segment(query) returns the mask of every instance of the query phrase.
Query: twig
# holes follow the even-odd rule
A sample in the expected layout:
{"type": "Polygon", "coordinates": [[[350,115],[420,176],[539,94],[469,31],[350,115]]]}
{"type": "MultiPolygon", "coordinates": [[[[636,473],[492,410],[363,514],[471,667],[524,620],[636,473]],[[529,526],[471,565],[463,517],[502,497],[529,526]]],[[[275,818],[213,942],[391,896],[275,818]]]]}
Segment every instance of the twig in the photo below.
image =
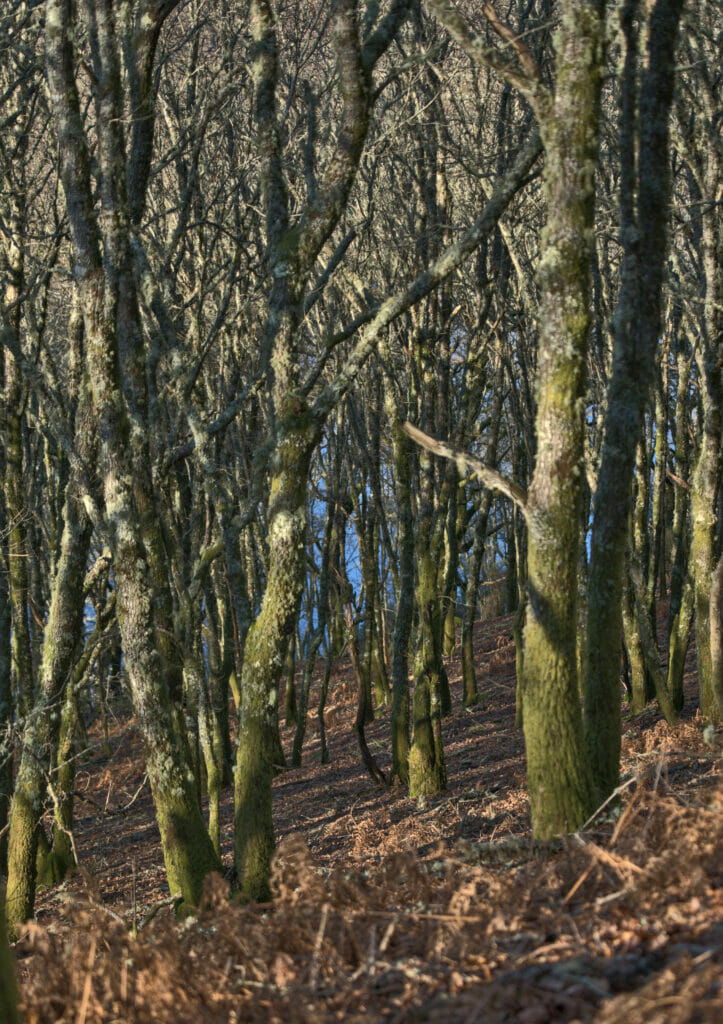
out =
{"type": "Polygon", "coordinates": [[[134,937],[137,937],[138,932],[137,923],[137,908],[136,885],[136,859],[134,856],[132,859],[132,930],[134,937]]]}
{"type": "Polygon", "coordinates": [[[96,949],[96,939],[94,935],[92,942],[88,958],[88,968],[83,991],[81,1003],[76,1020],[78,1024],[85,1024],[92,985],[92,977],[93,965],[96,949]]]}
{"type": "Polygon", "coordinates": [[[127,813],[136,801],[148,781],[148,774],[146,773],[141,783],[129,802],[121,807],[108,809],[102,806],[91,798],[78,791],[73,792],[75,797],[89,804],[106,816],[115,816],[127,813]]]}
{"type": "Polygon", "coordinates": [[[638,775],[633,775],[630,779],[618,786],[594,812],[590,817],[577,832],[583,832],[587,830],[589,826],[607,805],[628,788],[634,782],[638,781],[638,775]]]}
{"type": "Polygon", "coordinates": [[[319,926],[315,940],[309,982],[311,988],[313,989],[317,986],[320,961],[320,953],[326,927],[329,909],[329,905],[326,901],[322,907],[319,926]]]}
{"type": "Polygon", "coordinates": [[[139,933],[153,920],[160,910],[167,906],[174,906],[182,896],[180,892],[156,902],[151,908],[141,921],[138,931],[139,933]]]}

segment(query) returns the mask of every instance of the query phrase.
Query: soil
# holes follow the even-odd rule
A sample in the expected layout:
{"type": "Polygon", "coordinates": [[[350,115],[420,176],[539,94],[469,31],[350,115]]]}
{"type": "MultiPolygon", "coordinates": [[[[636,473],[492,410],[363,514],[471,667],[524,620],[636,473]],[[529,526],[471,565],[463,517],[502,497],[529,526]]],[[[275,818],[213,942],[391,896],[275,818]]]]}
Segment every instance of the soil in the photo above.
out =
{"type": "MultiPolygon", "coordinates": [[[[515,656],[510,616],[477,624],[475,641],[480,703],[470,711],[462,708],[459,650],[448,663],[454,713],[443,723],[449,785],[441,797],[413,802],[403,789],[378,786],[365,774],[353,732],[355,687],[350,666],[342,661],[334,670],[325,719],[331,764],[321,765],[313,689],[303,767],[282,772],[273,785],[277,843],[272,904],[244,905],[229,897],[233,857],[233,797],[230,789],[223,796],[223,849],[227,877],[210,879],[199,916],[177,922],[167,890],[159,839],[136,729],[118,708],[111,726],[111,754],[104,756],[99,726],[90,732],[91,751],[78,770],[75,839],[80,866],[74,877],[38,895],[36,920],[28,924],[15,950],[26,1022],[91,1022],[342,1021],[567,1022],[580,1021],[677,1024],[723,1020],[723,790],[720,783],[721,738],[705,733],[698,715],[693,651],[688,651],[685,712],[676,728],[667,727],[655,705],[623,722],[622,792],[577,834],[545,847],[532,842],[522,734],[515,727],[515,656]]],[[[385,773],[390,767],[388,713],[383,709],[367,730],[368,744],[385,773]]],[[[294,730],[281,726],[285,750],[290,757],[294,730]]]]}

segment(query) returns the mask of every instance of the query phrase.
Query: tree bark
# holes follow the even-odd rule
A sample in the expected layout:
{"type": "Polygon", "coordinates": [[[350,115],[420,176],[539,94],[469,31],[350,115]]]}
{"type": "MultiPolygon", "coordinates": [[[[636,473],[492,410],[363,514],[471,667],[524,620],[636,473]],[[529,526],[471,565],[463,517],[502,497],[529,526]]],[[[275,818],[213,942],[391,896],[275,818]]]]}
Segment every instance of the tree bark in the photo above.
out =
{"type": "Polygon", "coordinates": [[[620,696],[621,604],[627,533],[630,514],[635,447],[641,434],[645,405],[648,398],[660,330],[661,289],[665,264],[667,211],[669,197],[668,118],[673,95],[675,49],[683,0],[657,0],[650,17],[647,63],[642,77],[638,139],[635,133],[637,45],[634,23],[638,3],[632,0],[623,9],[623,29],[628,43],[623,78],[621,211],[624,252],[621,289],[614,318],[614,347],[612,377],[609,385],[602,459],[594,502],[588,606],[585,688],[585,741],[599,797],[608,797],[618,785],[621,735],[620,696]]]}
{"type": "Polygon", "coordinates": [[[574,0],[561,4],[561,20],[556,42],[556,90],[552,106],[540,125],[546,156],[545,176],[548,212],[538,276],[541,298],[536,421],[537,457],[528,499],[528,601],[524,640],[523,701],[528,780],[534,835],[543,839],[581,826],[593,809],[595,799],[583,742],[577,675],[577,584],[579,530],[584,464],[584,439],[581,409],[585,386],[585,365],[589,324],[591,250],[594,225],[594,172],[598,143],[598,114],[603,55],[604,9],[601,3],[574,0]]]}

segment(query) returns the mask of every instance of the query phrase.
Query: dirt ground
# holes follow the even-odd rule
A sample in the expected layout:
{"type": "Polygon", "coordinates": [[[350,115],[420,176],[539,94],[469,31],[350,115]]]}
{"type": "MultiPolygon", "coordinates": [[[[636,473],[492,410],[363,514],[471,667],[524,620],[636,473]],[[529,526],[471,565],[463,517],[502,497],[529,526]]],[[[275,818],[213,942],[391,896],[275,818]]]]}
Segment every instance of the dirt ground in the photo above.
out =
{"type": "MultiPolygon", "coordinates": [[[[282,773],[273,786],[277,845],[272,904],[244,906],[228,898],[229,879],[211,878],[199,916],[178,924],[169,905],[158,834],[133,721],[117,720],[112,730],[110,759],[94,750],[78,771],[75,839],[81,866],[76,876],[37,897],[37,914],[16,947],[23,1010],[28,1024],[39,1022],[309,1022],[436,1021],[537,1024],[580,1021],[670,1024],[723,1021],[723,789],[720,782],[720,740],[702,736],[692,650],[687,663],[685,712],[678,727],[669,729],[654,706],[624,723],[621,800],[602,809],[583,831],[545,850],[531,841],[522,734],[514,728],[515,655],[509,616],[477,624],[476,643],[480,705],[466,712],[461,705],[461,670],[457,653],[448,666],[455,709],[443,725],[449,784],[440,798],[412,802],[402,789],[376,787],[363,770],[352,730],[355,698],[351,669],[343,663],[335,670],[326,716],[331,765],[321,766],[314,710],[310,713],[303,767],[282,773]]],[[[369,745],[384,770],[390,766],[388,716],[383,712],[367,730],[369,745]]],[[[224,862],[231,876],[233,807],[230,789],[223,803],[224,862]]],[[[293,732],[281,729],[289,754],[293,732]]]]}

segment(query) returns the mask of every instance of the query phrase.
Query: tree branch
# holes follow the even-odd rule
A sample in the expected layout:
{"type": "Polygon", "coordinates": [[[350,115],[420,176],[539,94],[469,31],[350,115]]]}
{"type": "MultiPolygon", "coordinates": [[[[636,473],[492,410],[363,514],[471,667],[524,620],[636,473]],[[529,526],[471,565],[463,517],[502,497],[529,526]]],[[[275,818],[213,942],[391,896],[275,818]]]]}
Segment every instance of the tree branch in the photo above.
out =
{"type": "Polygon", "coordinates": [[[466,469],[476,474],[485,486],[500,493],[509,498],[517,505],[525,516],[527,515],[527,494],[523,489],[474,456],[432,437],[405,420],[402,426],[403,431],[416,443],[436,455],[456,462],[461,476],[466,469]]]}

